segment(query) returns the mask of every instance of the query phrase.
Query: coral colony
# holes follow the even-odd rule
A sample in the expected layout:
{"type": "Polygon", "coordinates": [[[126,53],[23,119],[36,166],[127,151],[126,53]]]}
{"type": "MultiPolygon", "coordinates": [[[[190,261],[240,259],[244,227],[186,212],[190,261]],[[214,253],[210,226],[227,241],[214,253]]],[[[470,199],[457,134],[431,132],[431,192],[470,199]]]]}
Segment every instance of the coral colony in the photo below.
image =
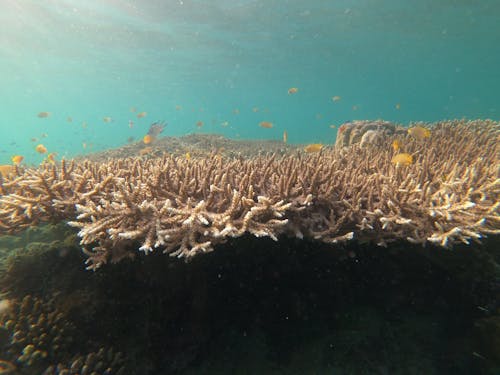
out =
{"type": "Polygon", "coordinates": [[[64,221],[79,229],[81,244],[88,257],[89,270],[133,255],[135,249],[145,252],[160,251],[175,256],[188,258],[214,249],[217,244],[246,233],[259,237],[266,236],[278,241],[279,236],[309,237],[329,244],[354,240],[382,245],[398,240],[422,244],[429,242],[446,248],[457,242],[479,241],[484,235],[500,233],[499,220],[499,124],[492,121],[470,121],[460,120],[427,125],[431,132],[428,138],[416,138],[387,124],[348,123],[340,127],[336,148],[325,147],[318,153],[307,154],[300,150],[281,156],[274,154],[228,158],[216,154],[201,158],[176,157],[169,155],[153,158],[130,157],[99,162],[83,161],[62,161],[56,165],[48,163],[38,168],[16,167],[11,175],[2,179],[0,186],[0,233],[11,233],[39,222],[64,221]],[[390,146],[397,139],[412,161],[408,166],[390,162],[397,152],[390,146]]]}

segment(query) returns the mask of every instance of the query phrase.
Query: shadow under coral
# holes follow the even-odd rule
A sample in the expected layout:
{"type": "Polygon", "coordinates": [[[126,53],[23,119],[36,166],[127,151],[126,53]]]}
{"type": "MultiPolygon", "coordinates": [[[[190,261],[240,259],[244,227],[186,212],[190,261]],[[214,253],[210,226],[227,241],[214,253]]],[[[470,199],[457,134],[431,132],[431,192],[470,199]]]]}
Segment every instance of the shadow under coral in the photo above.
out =
{"type": "Polygon", "coordinates": [[[419,373],[434,374],[493,374],[500,364],[500,345],[493,337],[500,332],[499,303],[498,238],[493,238],[481,246],[457,247],[452,250],[397,244],[384,248],[353,244],[343,247],[334,247],[314,242],[283,239],[279,241],[244,237],[219,246],[214,252],[196,257],[189,263],[155,253],[103,267],[96,272],[84,271],[84,258],[75,242],[74,233],[68,231],[65,238],[48,242],[33,241],[21,244],[10,260],[0,282],[8,298],[21,300],[26,294],[51,303],[74,327],[72,345],[59,354],[69,360],[79,353],[97,352],[103,346],[124,353],[128,374],[280,373],[397,374],[419,373]]]}

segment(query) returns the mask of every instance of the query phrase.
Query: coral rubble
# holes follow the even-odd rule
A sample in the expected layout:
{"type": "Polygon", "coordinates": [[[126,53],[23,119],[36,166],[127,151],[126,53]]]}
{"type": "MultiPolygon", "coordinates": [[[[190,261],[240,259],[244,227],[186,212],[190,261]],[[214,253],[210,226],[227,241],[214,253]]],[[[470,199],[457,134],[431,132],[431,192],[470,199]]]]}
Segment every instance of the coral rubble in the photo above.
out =
{"type": "Polygon", "coordinates": [[[448,121],[432,125],[432,136],[424,141],[405,136],[402,141],[405,152],[413,155],[414,163],[408,166],[392,165],[394,133],[389,132],[370,147],[356,143],[347,147],[328,148],[317,154],[262,155],[249,158],[224,158],[216,154],[207,157],[190,159],[166,155],[151,159],[132,158],[112,159],[105,162],[77,161],[62,161],[59,166],[45,165],[38,168],[17,168],[15,177],[0,182],[0,232],[7,233],[44,221],[68,221],[70,225],[79,228],[79,235],[91,269],[132,256],[131,248],[137,244],[140,250],[148,252],[158,248],[174,256],[191,257],[197,253],[211,251],[215,245],[246,233],[278,239],[280,235],[311,238],[328,243],[336,243],[356,239],[363,242],[370,241],[382,245],[398,239],[421,244],[429,242],[445,247],[457,242],[479,241],[485,234],[499,234],[499,123],[487,121],[448,121]]]}

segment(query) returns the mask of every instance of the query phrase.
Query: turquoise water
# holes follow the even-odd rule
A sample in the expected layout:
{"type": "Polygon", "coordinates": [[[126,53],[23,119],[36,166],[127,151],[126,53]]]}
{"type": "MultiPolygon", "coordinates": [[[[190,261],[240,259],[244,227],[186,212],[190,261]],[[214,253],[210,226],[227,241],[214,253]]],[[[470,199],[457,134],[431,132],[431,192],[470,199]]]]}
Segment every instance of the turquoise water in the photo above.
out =
{"type": "Polygon", "coordinates": [[[164,135],[181,135],[194,132],[219,133],[231,138],[280,139],[285,129],[291,142],[334,142],[335,130],[328,126],[349,120],[381,118],[402,123],[457,118],[499,118],[498,96],[500,56],[499,40],[500,2],[492,0],[479,2],[463,0],[403,2],[398,0],[318,1],[140,1],[4,0],[0,14],[0,100],[2,111],[0,119],[0,163],[10,163],[11,155],[22,154],[27,163],[38,163],[44,158],[33,150],[36,144],[43,143],[49,151],[67,157],[121,145],[131,136],[140,139],[154,120],[168,121],[164,135]],[[259,121],[271,121],[276,125],[271,130],[258,127],[259,121]],[[286,93],[291,86],[300,89],[294,96],[286,93]],[[36,117],[42,111],[51,112],[48,118],[36,117]],[[136,113],[147,111],[147,117],[137,119],[136,113]],[[203,121],[203,128],[196,127],[196,121],[203,121]],[[111,123],[104,122],[103,117],[111,117],[111,123]],[[341,96],[340,100],[333,102],[332,96],[341,96]]]}

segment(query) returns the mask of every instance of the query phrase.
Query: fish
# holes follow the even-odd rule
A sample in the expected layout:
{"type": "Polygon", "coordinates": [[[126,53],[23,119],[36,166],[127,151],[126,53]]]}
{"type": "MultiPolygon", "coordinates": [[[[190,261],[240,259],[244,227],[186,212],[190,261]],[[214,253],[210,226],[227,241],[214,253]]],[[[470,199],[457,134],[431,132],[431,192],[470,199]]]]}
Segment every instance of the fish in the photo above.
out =
{"type": "Polygon", "coordinates": [[[357,105],[353,105],[352,108],[353,111],[355,111],[359,108],[358,107],[357,105]]]}
{"type": "Polygon", "coordinates": [[[397,139],[392,142],[392,147],[395,152],[399,151],[401,148],[401,142],[397,139]]]}
{"type": "Polygon", "coordinates": [[[48,137],[48,134],[47,133],[43,133],[39,136],[42,138],[44,138],[48,137]]]}
{"type": "Polygon", "coordinates": [[[416,139],[420,140],[424,140],[425,138],[429,138],[431,134],[431,131],[427,128],[425,128],[421,126],[416,126],[408,129],[408,134],[416,139]]]}
{"type": "Polygon", "coordinates": [[[175,108],[178,112],[179,111],[182,109],[182,106],[178,105],[176,105],[175,108]]]}
{"type": "Polygon", "coordinates": [[[32,142],[36,142],[39,140],[37,139],[39,138],[33,137],[29,140],[32,142]]]}
{"type": "Polygon", "coordinates": [[[55,164],[55,156],[58,154],[54,152],[52,152],[47,155],[47,162],[52,163],[50,164],[55,164]]]}
{"type": "Polygon", "coordinates": [[[133,128],[134,122],[131,120],[129,120],[128,125],[128,126],[131,130],[133,128]]]}
{"type": "Polygon", "coordinates": [[[47,148],[42,144],[38,144],[35,148],[35,149],[38,153],[43,154],[47,152],[47,148]]]}
{"type": "Polygon", "coordinates": [[[136,107],[131,107],[130,110],[130,112],[136,112],[136,107]]]}
{"type": "Polygon", "coordinates": [[[143,118],[147,116],[147,112],[143,111],[144,112],[141,112],[137,114],[137,118],[143,118]]]}
{"type": "Polygon", "coordinates": [[[322,144],[316,143],[318,144],[310,144],[305,147],[304,150],[307,153],[315,153],[321,151],[323,147],[323,144],[322,144]]]}
{"type": "Polygon", "coordinates": [[[147,134],[143,137],[143,143],[145,144],[149,144],[153,141],[153,137],[151,135],[147,134]]]}
{"type": "Polygon", "coordinates": [[[70,123],[73,121],[72,117],[68,116],[67,118],[67,122],[70,123]]]}
{"type": "Polygon", "coordinates": [[[200,128],[204,125],[203,121],[197,121],[196,124],[197,127],[200,128]]]}
{"type": "Polygon", "coordinates": [[[37,115],[37,117],[42,118],[47,118],[52,114],[49,112],[39,112],[37,115]]]}
{"type": "Polygon", "coordinates": [[[270,122],[266,121],[263,121],[259,123],[259,126],[263,128],[269,128],[267,129],[273,128],[274,124],[270,122]]]}
{"type": "Polygon", "coordinates": [[[255,114],[256,113],[259,111],[259,108],[257,107],[253,107],[252,110],[255,114]]]}
{"type": "Polygon", "coordinates": [[[191,160],[191,154],[188,152],[187,151],[185,155],[186,157],[186,158],[188,161],[191,160]]]}
{"type": "Polygon", "coordinates": [[[399,104],[398,102],[395,106],[395,109],[398,110],[401,108],[400,102],[399,104]]]}
{"type": "Polygon", "coordinates": [[[130,143],[131,143],[136,139],[132,136],[131,136],[127,138],[127,142],[130,143]]]}
{"type": "Polygon", "coordinates": [[[108,123],[112,122],[112,118],[108,116],[104,116],[106,117],[103,117],[103,121],[106,123],[108,123]]]}
{"type": "Polygon", "coordinates": [[[233,114],[239,114],[240,112],[241,111],[237,108],[236,107],[233,111],[233,114]]]}
{"type": "Polygon", "coordinates": [[[21,155],[15,155],[11,157],[11,161],[15,164],[17,165],[21,163],[23,161],[24,157],[21,155]]]}
{"type": "Polygon", "coordinates": [[[85,122],[82,122],[82,125],[81,125],[83,129],[86,129],[88,125],[87,122],[83,121],[85,122]]]}
{"type": "Polygon", "coordinates": [[[221,123],[222,128],[223,127],[226,127],[230,124],[229,121],[225,121],[221,123]]]}
{"type": "Polygon", "coordinates": [[[15,167],[11,165],[0,165],[0,173],[2,176],[2,177],[6,178],[10,175],[14,173],[15,169],[15,167]]]}
{"type": "Polygon", "coordinates": [[[288,140],[288,134],[286,130],[283,132],[283,142],[286,144],[288,140]]]}
{"type": "Polygon", "coordinates": [[[335,129],[336,127],[336,125],[335,124],[331,124],[328,126],[332,129],[335,129]]]}
{"type": "Polygon", "coordinates": [[[391,162],[397,166],[399,165],[408,166],[412,164],[413,162],[413,156],[407,153],[400,153],[396,155],[391,159],[391,162]]]}
{"type": "Polygon", "coordinates": [[[85,142],[82,143],[82,148],[86,149],[87,147],[87,143],[85,142]]]}
{"type": "Polygon", "coordinates": [[[341,97],[339,96],[334,96],[331,98],[333,102],[337,102],[337,101],[341,100],[341,97]]]}
{"type": "Polygon", "coordinates": [[[287,92],[288,92],[289,95],[295,94],[300,90],[296,87],[293,87],[289,88],[287,92]]]}
{"type": "Polygon", "coordinates": [[[166,122],[155,122],[151,124],[147,134],[153,137],[154,138],[158,137],[159,134],[162,133],[166,125],[166,122]]]}

